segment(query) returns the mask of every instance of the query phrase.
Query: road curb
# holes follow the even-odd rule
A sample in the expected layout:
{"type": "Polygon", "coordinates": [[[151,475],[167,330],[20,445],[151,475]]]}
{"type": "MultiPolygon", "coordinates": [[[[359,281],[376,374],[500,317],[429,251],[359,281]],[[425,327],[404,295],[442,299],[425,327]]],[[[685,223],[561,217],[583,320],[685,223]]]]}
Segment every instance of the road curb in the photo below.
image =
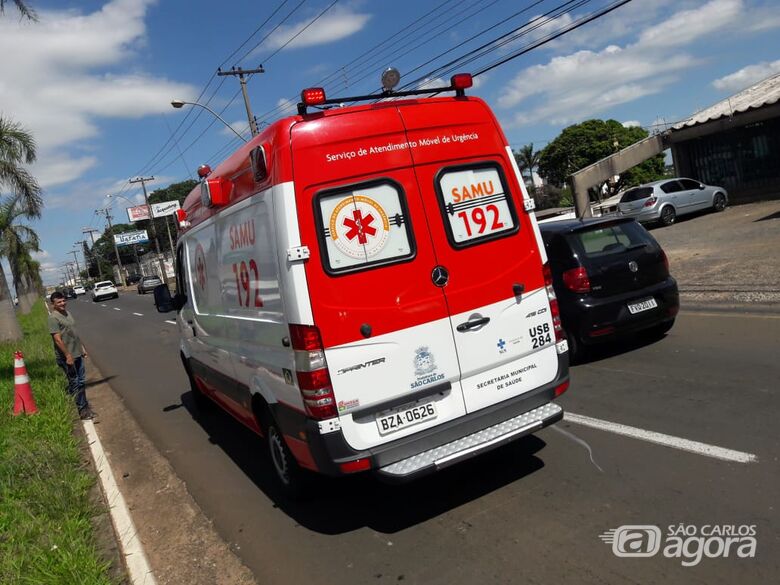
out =
{"type": "Polygon", "coordinates": [[[130,581],[134,585],[156,585],[157,583],[147,557],[140,541],[137,537],[137,531],[124,498],[120,491],[92,420],[83,420],[83,429],[86,435],[89,448],[95,465],[112,522],[117,540],[130,581]]]}

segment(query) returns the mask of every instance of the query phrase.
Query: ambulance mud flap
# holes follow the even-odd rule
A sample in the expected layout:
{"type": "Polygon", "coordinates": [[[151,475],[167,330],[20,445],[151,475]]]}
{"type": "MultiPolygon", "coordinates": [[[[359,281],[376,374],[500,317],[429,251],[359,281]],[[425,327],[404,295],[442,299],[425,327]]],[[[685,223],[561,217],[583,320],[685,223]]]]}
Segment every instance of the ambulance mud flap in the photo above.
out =
{"type": "Polygon", "coordinates": [[[563,409],[556,404],[549,402],[535,409],[440,446],[420,453],[378,469],[377,473],[384,478],[397,481],[404,481],[422,473],[435,471],[498,447],[561,420],[563,416],[563,409]]]}

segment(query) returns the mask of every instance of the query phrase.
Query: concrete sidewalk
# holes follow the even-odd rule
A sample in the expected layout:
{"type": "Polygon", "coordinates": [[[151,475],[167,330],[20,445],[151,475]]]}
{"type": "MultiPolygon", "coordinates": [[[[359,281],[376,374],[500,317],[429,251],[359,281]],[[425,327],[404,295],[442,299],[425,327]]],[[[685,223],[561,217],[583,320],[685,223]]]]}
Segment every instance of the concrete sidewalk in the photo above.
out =
{"type": "Polygon", "coordinates": [[[651,232],[663,247],[669,259],[671,272],[678,282],[683,304],[724,306],[737,305],[780,311],[780,201],[765,201],[731,207],[720,213],[706,213],[680,218],[674,225],[667,227],[651,227],[651,232]]]}

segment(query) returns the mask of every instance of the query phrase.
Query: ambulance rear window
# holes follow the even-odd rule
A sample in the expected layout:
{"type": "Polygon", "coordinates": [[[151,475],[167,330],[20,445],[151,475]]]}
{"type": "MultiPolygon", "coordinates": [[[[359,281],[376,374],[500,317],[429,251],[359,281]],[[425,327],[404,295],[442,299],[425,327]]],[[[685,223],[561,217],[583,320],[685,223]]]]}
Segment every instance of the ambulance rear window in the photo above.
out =
{"type": "Polygon", "coordinates": [[[435,185],[443,215],[449,241],[453,247],[460,248],[514,233],[518,230],[517,216],[502,169],[497,164],[489,163],[443,168],[437,175],[435,185]]]}
{"type": "Polygon", "coordinates": [[[356,271],[365,268],[397,262],[413,257],[416,251],[409,221],[404,191],[398,183],[384,179],[321,192],[315,198],[315,212],[325,271],[334,274],[356,271]]]}

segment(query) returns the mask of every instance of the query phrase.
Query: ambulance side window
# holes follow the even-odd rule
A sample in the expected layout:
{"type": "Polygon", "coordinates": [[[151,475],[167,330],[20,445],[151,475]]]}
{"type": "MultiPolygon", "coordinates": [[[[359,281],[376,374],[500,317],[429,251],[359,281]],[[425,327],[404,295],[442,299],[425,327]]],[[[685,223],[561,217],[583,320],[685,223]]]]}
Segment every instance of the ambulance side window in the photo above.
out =
{"type": "Polygon", "coordinates": [[[320,192],[314,198],[315,216],[325,272],[333,275],[399,262],[415,256],[415,245],[410,224],[404,191],[399,184],[388,179],[373,181],[320,192]]]}
{"type": "Polygon", "coordinates": [[[188,298],[189,292],[186,279],[185,248],[185,245],[180,245],[176,252],[176,292],[178,295],[182,295],[185,300],[185,305],[188,298]]]}
{"type": "Polygon", "coordinates": [[[515,233],[519,228],[516,211],[503,171],[499,165],[494,163],[482,163],[443,168],[436,174],[435,186],[449,241],[454,248],[461,248],[515,233]]]}

